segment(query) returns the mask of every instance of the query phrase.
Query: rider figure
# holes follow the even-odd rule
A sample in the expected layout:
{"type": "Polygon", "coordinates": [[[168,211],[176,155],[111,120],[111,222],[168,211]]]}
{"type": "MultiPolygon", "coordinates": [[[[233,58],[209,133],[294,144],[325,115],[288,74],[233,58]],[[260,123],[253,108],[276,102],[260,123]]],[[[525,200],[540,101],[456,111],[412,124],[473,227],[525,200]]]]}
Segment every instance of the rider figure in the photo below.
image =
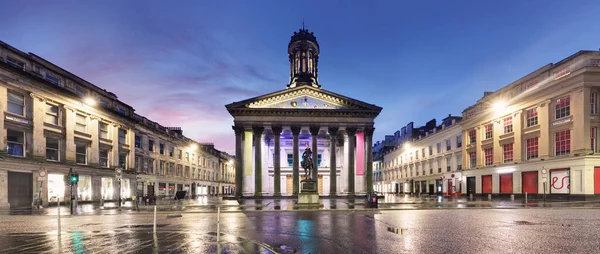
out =
{"type": "Polygon", "coordinates": [[[302,167],[303,167],[305,171],[305,176],[308,178],[306,179],[310,178],[313,165],[312,160],[312,152],[307,141],[305,151],[303,152],[302,159],[303,157],[302,163],[302,167]]]}

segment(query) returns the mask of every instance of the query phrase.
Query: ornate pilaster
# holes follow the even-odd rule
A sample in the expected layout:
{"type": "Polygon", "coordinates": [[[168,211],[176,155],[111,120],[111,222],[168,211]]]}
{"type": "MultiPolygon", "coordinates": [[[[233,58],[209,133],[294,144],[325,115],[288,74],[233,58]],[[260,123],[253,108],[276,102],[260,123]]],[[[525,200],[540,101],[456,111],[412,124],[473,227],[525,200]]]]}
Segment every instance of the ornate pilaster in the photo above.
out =
{"type": "Polygon", "coordinates": [[[255,191],[254,196],[262,196],[262,165],[261,140],[261,136],[265,128],[261,126],[255,126],[252,128],[253,132],[254,149],[255,159],[254,165],[255,171],[255,191]]]}
{"type": "Polygon", "coordinates": [[[281,196],[280,168],[281,170],[280,155],[280,136],[282,131],[282,127],[280,126],[274,126],[271,128],[274,136],[274,154],[273,158],[274,170],[274,196],[281,196]]]}
{"type": "Polygon", "coordinates": [[[291,129],[293,137],[293,195],[298,195],[299,191],[299,146],[298,142],[299,134],[301,130],[301,126],[292,126],[291,129]]]}
{"type": "Polygon", "coordinates": [[[367,186],[366,190],[368,194],[373,192],[373,165],[372,142],[372,137],[374,130],[374,128],[365,128],[364,132],[365,154],[365,158],[366,166],[365,164],[366,172],[366,182],[367,186]]]}
{"type": "Polygon", "coordinates": [[[336,154],[337,156],[336,149],[336,140],[338,131],[338,127],[329,127],[328,130],[330,137],[330,196],[336,196],[337,186],[337,175],[336,154]]]}
{"type": "Polygon", "coordinates": [[[348,136],[349,141],[348,162],[348,195],[354,195],[355,193],[355,160],[356,138],[355,136],[356,132],[356,128],[354,127],[349,127],[345,129],[348,136]]]}
{"type": "Polygon", "coordinates": [[[236,196],[241,198],[243,187],[242,189],[243,181],[243,163],[242,142],[242,138],[244,135],[244,128],[240,126],[232,126],[235,133],[236,150],[235,151],[236,167],[235,172],[236,196]]]}

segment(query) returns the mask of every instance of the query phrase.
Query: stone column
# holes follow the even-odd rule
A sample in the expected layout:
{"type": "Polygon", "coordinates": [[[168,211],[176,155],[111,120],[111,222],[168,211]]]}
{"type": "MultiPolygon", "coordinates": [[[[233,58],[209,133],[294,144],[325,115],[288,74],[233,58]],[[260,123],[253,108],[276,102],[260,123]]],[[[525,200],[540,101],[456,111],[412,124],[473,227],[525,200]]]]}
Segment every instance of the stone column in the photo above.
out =
{"type": "Polygon", "coordinates": [[[336,141],[338,129],[337,127],[329,127],[328,130],[330,137],[330,191],[329,195],[332,196],[336,196],[337,186],[337,175],[336,154],[337,156],[336,149],[336,141]]]}
{"type": "Polygon", "coordinates": [[[273,158],[274,176],[274,196],[281,196],[281,186],[280,171],[281,167],[280,156],[280,135],[282,131],[282,127],[280,126],[274,126],[271,128],[274,136],[274,154],[273,158]]]}
{"type": "Polygon", "coordinates": [[[254,163],[255,173],[255,191],[254,196],[262,196],[262,164],[261,159],[262,161],[261,144],[261,137],[265,127],[256,126],[252,128],[253,132],[254,149],[255,159],[254,163]]]}
{"type": "Polygon", "coordinates": [[[299,143],[298,145],[299,139],[298,141],[300,130],[301,132],[301,127],[297,126],[292,126],[291,129],[293,136],[293,195],[298,195],[299,191],[299,143]]]}
{"type": "Polygon", "coordinates": [[[346,132],[348,136],[349,141],[348,160],[348,195],[352,197],[355,193],[355,158],[356,138],[355,136],[356,132],[356,128],[354,127],[347,127],[346,132]]]}
{"type": "MultiPolygon", "coordinates": [[[[31,93],[33,109],[33,115],[32,119],[33,125],[33,156],[45,160],[45,156],[46,140],[44,134],[44,128],[45,106],[45,99],[38,95],[31,93]]],[[[4,119],[0,120],[4,122],[4,119]]]]}
{"type": "Polygon", "coordinates": [[[372,137],[374,130],[374,128],[365,128],[364,135],[365,150],[366,172],[366,182],[367,186],[366,191],[368,193],[372,193],[373,191],[373,165],[372,142],[372,137]]]}
{"type": "Polygon", "coordinates": [[[312,154],[313,168],[311,173],[312,177],[312,179],[316,180],[316,183],[315,188],[318,189],[318,143],[318,139],[319,127],[310,127],[309,130],[311,134],[312,144],[312,154]]]}

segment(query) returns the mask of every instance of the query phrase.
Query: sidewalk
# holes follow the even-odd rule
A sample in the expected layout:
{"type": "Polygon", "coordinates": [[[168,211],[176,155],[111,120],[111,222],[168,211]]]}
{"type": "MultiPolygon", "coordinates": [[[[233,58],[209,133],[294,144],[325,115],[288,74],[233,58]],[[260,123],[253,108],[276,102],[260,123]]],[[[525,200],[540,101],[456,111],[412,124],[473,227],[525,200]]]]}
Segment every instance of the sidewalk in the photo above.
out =
{"type": "MultiPolygon", "coordinates": [[[[375,210],[365,206],[364,198],[348,198],[348,197],[320,199],[321,207],[317,209],[299,209],[295,205],[296,199],[287,198],[277,199],[255,199],[225,200],[215,197],[202,197],[197,199],[175,200],[158,200],[156,206],[159,213],[197,213],[216,212],[219,206],[222,212],[280,211],[306,211],[349,210],[375,210]]],[[[523,199],[512,200],[505,198],[494,198],[488,201],[486,197],[478,197],[471,200],[467,197],[443,197],[439,196],[427,197],[418,197],[407,195],[399,195],[387,194],[379,198],[378,210],[404,210],[427,209],[467,209],[472,208],[483,209],[556,208],[600,208],[600,201],[556,201],[530,200],[526,203],[523,199]]],[[[73,215],[104,215],[130,213],[142,213],[153,212],[154,205],[135,204],[131,201],[127,201],[119,208],[117,202],[107,202],[101,207],[99,203],[91,203],[79,204],[73,211],[73,215]]],[[[0,210],[0,215],[57,215],[59,207],[51,206],[39,210],[30,208],[20,209],[0,210]]],[[[70,215],[70,207],[63,205],[60,209],[61,215],[70,215]]]]}

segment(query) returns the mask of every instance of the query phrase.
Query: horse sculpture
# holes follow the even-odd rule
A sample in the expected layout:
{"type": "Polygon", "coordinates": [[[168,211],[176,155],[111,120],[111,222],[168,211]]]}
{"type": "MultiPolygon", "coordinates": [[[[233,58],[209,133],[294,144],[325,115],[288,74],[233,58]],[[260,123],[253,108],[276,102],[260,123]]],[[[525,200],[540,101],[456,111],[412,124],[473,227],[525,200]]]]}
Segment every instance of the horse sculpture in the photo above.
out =
{"type": "Polygon", "coordinates": [[[312,151],[311,150],[308,146],[308,142],[306,146],[306,148],[303,154],[302,155],[302,160],[301,164],[304,169],[306,179],[311,179],[311,175],[313,167],[312,155],[312,151]]]}

